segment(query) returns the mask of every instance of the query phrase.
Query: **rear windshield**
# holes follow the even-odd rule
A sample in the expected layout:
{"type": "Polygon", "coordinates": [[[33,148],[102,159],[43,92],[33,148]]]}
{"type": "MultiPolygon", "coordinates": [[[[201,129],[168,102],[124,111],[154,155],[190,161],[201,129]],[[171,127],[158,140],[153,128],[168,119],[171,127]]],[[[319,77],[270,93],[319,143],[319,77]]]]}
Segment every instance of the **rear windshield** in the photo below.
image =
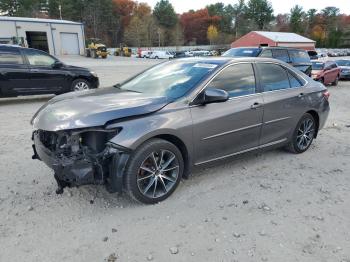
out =
{"type": "Polygon", "coordinates": [[[323,70],[325,65],[324,63],[316,62],[312,62],[312,70],[323,70]]]}
{"type": "MultiPolygon", "coordinates": [[[[289,55],[293,63],[310,63],[310,58],[309,54],[305,51],[301,50],[289,50],[289,55]]],[[[318,54],[315,51],[316,55],[318,54]]]]}
{"type": "Polygon", "coordinates": [[[229,57],[257,57],[261,51],[261,49],[259,48],[233,48],[225,52],[222,56],[229,57]]]}
{"type": "Polygon", "coordinates": [[[350,60],[340,60],[336,61],[337,65],[340,66],[350,66],[350,60]]]}

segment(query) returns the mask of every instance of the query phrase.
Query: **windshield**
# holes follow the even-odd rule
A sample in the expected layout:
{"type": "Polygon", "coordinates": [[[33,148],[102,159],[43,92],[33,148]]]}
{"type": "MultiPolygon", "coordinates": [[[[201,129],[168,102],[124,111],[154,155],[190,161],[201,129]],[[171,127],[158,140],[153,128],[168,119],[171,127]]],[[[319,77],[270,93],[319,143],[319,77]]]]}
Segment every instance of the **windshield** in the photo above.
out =
{"type": "Polygon", "coordinates": [[[257,57],[259,54],[261,50],[260,48],[233,48],[225,52],[222,56],[231,57],[257,57]]]}
{"type": "Polygon", "coordinates": [[[165,96],[172,99],[175,99],[183,96],[205,77],[218,67],[218,64],[208,62],[182,61],[173,61],[169,62],[163,63],[152,68],[121,85],[117,87],[123,90],[138,92],[148,94],[152,96],[165,96]]]}
{"type": "Polygon", "coordinates": [[[341,66],[349,66],[350,68],[350,60],[339,60],[335,62],[338,64],[336,65],[341,66]]]}
{"type": "Polygon", "coordinates": [[[312,70],[323,70],[324,68],[324,63],[317,62],[313,62],[312,65],[312,70]]]}

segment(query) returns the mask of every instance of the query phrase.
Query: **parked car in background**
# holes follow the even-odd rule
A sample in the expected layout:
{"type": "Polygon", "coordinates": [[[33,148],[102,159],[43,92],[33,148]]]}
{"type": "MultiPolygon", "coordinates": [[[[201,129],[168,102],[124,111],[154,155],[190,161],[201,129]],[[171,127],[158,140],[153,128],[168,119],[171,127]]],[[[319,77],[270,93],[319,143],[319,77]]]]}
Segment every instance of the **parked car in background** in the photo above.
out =
{"type": "Polygon", "coordinates": [[[126,192],[134,199],[143,203],[152,204],[160,202],[170,196],[179,184],[181,179],[188,176],[192,167],[207,164],[251,151],[283,147],[294,153],[302,153],[306,151],[325,124],[329,111],[328,92],[324,85],[311,80],[295,68],[273,59],[249,58],[216,58],[179,59],[160,64],[114,87],[94,91],[55,97],[44,106],[39,109],[32,119],[33,128],[34,152],[33,159],[41,160],[56,172],[54,176],[58,184],[58,193],[62,193],[65,186],[79,186],[87,184],[105,184],[110,192],[126,192]]]}
{"type": "Polygon", "coordinates": [[[350,79],[350,60],[336,60],[336,63],[341,70],[340,75],[340,79],[350,79]]]}
{"type": "Polygon", "coordinates": [[[43,51],[29,48],[23,48],[18,46],[6,45],[0,45],[0,96],[7,97],[25,95],[50,94],[60,94],[72,91],[78,91],[96,88],[99,86],[99,80],[96,73],[86,68],[71,66],[64,64],[56,58],[43,51]]]}
{"type": "Polygon", "coordinates": [[[152,51],[152,55],[151,53],[150,58],[155,59],[170,59],[174,58],[174,55],[172,54],[168,51],[152,51]]]}
{"type": "Polygon", "coordinates": [[[150,58],[150,57],[152,53],[152,51],[146,50],[145,51],[141,51],[140,56],[140,58],[150,58]]]}
{"type": "Polygon", "coordinates": [[[186,52],[182,51],[176,51],[174,55],[174,58],[183,58],[187,57],[186,52]]]}
{"type": "Polygon", "coordinates": [[[338,80],[340,79],[340,69],[334,61],[330,61],[324,62],[320,61],[314,62],[312,62],[312,77],[313,79],[322,83],[325,85],[327,85],[331,84],[335,86],[338,84],[338,80]]]}
{"type": "Polygon", "coordinates": [[[311,77],[311,66],[312,66],[310,58],[308,54],[305,50],[293,48],[279,47],[244,47],[240,48],[232,48],[225,52],[222,56],[227,57],[259,57],[274,58],[285,62],[290,64],[307,75],[311,77]]]}

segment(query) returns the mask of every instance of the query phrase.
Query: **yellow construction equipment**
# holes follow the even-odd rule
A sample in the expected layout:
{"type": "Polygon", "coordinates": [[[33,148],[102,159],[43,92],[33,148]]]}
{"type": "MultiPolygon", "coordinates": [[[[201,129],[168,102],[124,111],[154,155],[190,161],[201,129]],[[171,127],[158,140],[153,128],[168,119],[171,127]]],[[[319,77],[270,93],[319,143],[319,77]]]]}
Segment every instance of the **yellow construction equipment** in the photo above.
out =
{"type": "Polygon", "coordinates": [[[121,45],[120,48],[116,48],[115,52],[114,53],[115,56],[121,56],[130,57],[132,53],[132,52],[131,48],[121,45]]]}
{"type": "Polygon", "coordinates": [[[108,52],[105,44],[103,44],[101,40],[96,38],[91,38],[86,40],[87,47],[86,50],[86,56],[89,57],[95,58],[102,57],[103,59],[107,58],[108,52]]]}

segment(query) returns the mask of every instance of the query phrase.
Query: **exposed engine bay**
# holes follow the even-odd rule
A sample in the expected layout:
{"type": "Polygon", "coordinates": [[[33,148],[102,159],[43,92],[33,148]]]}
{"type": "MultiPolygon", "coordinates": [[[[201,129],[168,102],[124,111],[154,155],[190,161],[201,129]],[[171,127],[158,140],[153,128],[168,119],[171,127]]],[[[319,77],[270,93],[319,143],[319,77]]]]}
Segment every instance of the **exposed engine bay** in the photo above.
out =
{"type": "Polygon", "coordinates": [[[111,192],[120,191],[118,188],[121,181],[117,181],[117,171],[115,167],[120,166],[114,162],[120,162],[121,159],[125,159],[124,167],[125,166],[127,153],[114,144],[108,141],[119,133],[121,129],[88,128],[90,129],[76,130],[50,131],[38,130],[34,131],[32,138],[34,142],[33,148],[34,152],[33,159],[37,159],[41,160],[54,170],[56,180],[58,184],[57,193],[63,193],[64,187],[70,187],[91,184],[107,184],[107,189],[111,192]]]}

